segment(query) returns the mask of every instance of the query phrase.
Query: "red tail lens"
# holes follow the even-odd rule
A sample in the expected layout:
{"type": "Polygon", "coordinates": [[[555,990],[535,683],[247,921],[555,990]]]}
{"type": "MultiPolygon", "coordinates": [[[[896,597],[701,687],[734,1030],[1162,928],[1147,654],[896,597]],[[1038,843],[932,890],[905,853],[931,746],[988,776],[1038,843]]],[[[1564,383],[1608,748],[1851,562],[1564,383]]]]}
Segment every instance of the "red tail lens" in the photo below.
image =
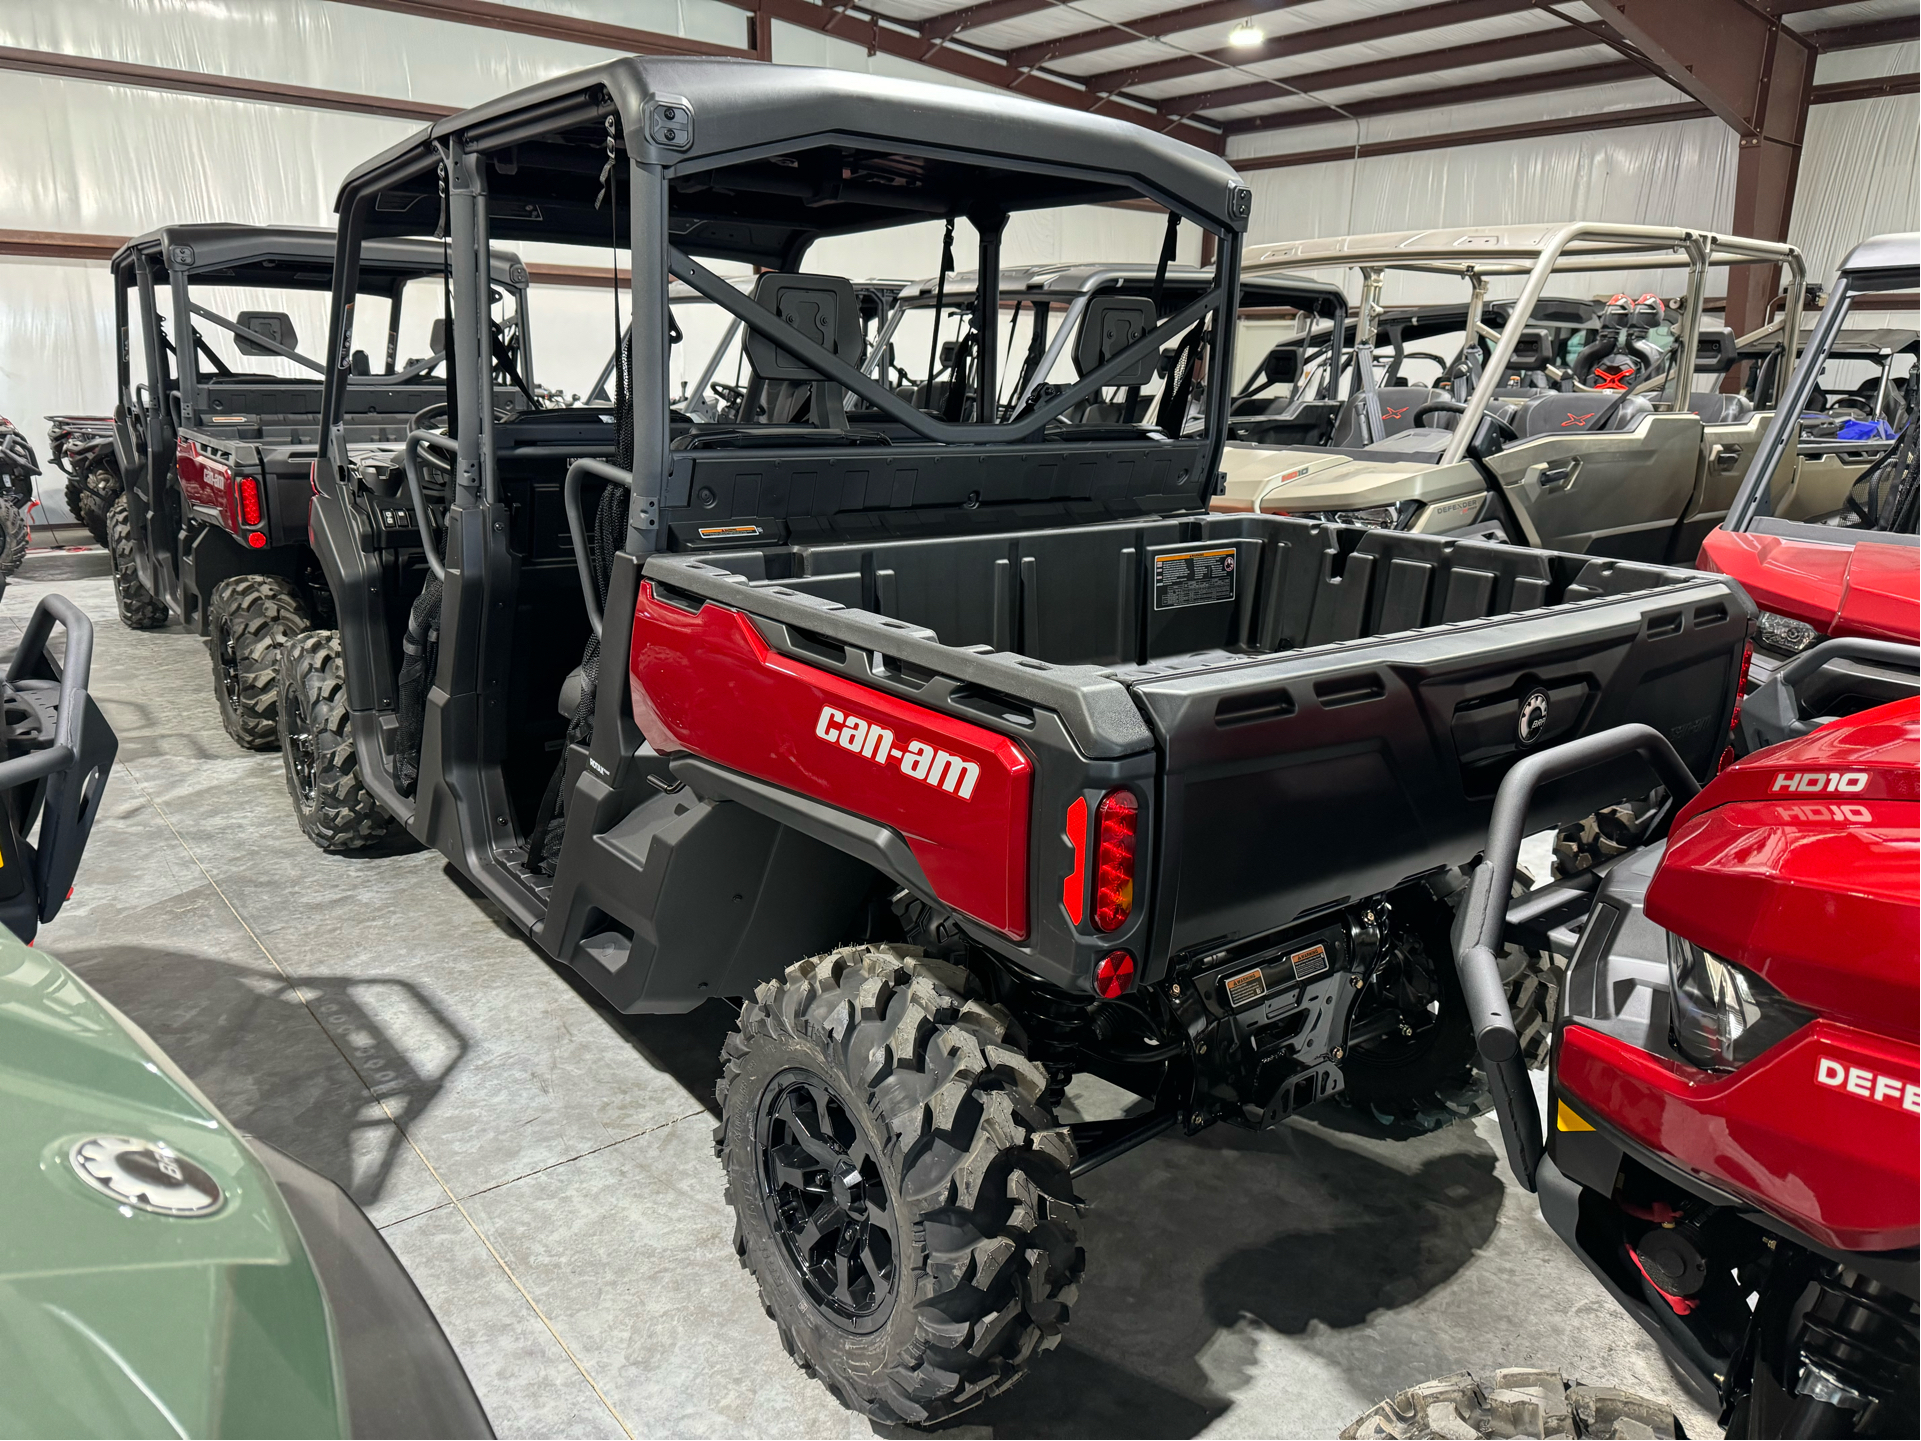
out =
{"type": "Polygon", "coordinates": [[[1063,883],[1063,906],[1071,922],[1078,927],[1083,920],[1086,876],[1085,871],[1087,832],[1087,806],[1085,798],[1077,797],[1067,809],[1066,831],[1072,846],[1074,861],[1073,868],[1063,883]]]}
{"type": "Polygon", "coordinates": [[[249,545],[253,548],[265,548],[268,542],[266,536],[259,532],[253,532],[247,536],[249,545]]]}
{"type": "Polygon", "coordinates": [[[1108,952],[1097,964],[1094,980],[1094,990],[1103,999],[1115,999],[1132,989],[1136,976],[1136,967],[1133,957],[1125,949],[1108,952]]]}
{"type": "Polygon", "coordinates": [[[1130,790],[1118,789],[1108,793],[1102,800],[1097,811],[1098,844],[1096,858],[1095,924],[1101,931],[1113,931],[1123,925],[1131,913],[1134,900],[1134,877],[1138,804],[1130,790]]]}
{"type": "Polygon", "coordinates": [[[261,509],[258,484],[253,477],[243,477],[238,484],[238,489],[242,523],[248,526],[258,526],[261,522],[261,509]]]}

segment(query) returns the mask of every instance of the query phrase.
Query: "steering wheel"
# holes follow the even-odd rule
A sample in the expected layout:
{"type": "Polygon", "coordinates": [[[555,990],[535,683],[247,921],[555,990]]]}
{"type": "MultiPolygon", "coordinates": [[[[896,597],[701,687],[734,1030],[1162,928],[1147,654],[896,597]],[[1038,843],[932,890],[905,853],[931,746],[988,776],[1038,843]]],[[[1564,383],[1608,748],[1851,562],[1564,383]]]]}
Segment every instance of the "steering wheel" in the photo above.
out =
{"type": "Polygon", "coordinates": [[[429,428],[427,423],[431,421],[444,426],[449,408],[444,400],[429,405],[414,413],[410,419],[409,426],[410,431],[429,428]]]}
{"type": "MultiPolygon", "coordinates": [[[[1464,414],[1466,409],[1463,404],[1449,400],[1430,402],[1416,409],[1411,417],[1412,425],[1418,429],[1425,416],[1435,413],[1464,414]]],[[[1502,442],[1517,442],[1522,438],[1505,419],[1488,412],[1483,412],[1483,423],[1493,426],[1502,442]]],[[[1478,449],[1470,442],[1469,450],[1479,455],[1478,449]]]]}

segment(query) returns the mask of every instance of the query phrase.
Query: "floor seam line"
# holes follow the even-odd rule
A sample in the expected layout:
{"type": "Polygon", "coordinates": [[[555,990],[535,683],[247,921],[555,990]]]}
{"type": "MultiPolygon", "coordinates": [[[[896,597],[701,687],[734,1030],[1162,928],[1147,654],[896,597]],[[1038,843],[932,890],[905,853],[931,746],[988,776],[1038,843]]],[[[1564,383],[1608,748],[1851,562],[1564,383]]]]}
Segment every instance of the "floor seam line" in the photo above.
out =
{"type": "Polygon", "coordinates": [[[671,1118],[632,1134],[503,1180],[488,1185],[466,1194],[465,1199],[473,1199],[523,1180],[528,1179],[642,1138],[706,1113],[703,1107],[691,1112],[671,1118]]]}
{"type": "Polygon", "coordinates": [[[636,1434],[503,1257],[484,1233],[405,1127],[369,1084],[357,1065],[321,1019],[301,987],[267,947],[179,831],[164,808],[129,764],[119,768],[129,777],[242,928],[291,989],[333,1047],[431,1175],[457,1211],[628,1438],[636,1434]]]}

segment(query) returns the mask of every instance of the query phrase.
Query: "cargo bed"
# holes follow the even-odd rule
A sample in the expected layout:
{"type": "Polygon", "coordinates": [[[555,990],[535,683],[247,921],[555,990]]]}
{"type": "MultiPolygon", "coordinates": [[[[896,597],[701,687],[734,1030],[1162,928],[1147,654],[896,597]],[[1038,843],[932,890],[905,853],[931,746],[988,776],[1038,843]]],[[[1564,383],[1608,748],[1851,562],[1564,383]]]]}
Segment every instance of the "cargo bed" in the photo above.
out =
{"type": "MultiPolygon", "coordinates": [[[[747,613],[774,650],[1011,737],[1035,755],[1032,926],[1020,948],[1038,971],[1067,928],[1049,886],[1073,862],[1053,806],[1088,784],[1088,766],[1151,754],[1158,778],[1142,831],[1153,839],[1149,956],[1172,960],[1282,926],[1475,854],[1498,780],[1523,753],[1607,726],[1641,720],[1668,735],[1696,775],[1707,775],[1725,743],[1752,607],[1736,586],[1706,573],[1266,516],[1219,515],[1016,534],[652,557],[643,571],[660,597],[686,605],[715,600],[747,613]]],[[[1571,818],[1653,783],[1624,766],[1581,776],[1539,796],[1539,823],[1571,818]]]]}

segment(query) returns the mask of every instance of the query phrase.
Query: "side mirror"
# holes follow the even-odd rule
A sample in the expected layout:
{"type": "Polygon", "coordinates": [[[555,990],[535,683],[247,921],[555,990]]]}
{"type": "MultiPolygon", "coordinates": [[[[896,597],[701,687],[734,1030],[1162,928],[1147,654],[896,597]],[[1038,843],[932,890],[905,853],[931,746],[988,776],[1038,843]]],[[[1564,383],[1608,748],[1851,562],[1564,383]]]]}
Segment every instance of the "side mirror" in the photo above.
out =
{"type": "Polygon", "coordinates": [[[1736,337],[1732,330],[1724,327],[1718,330],[1703,329],[1699,335],[1693,368],[1696,373],[1723,374],[1734,368],[1740,360],[1736,337]]]}
{"type": "MultiPolygon", "coordinates": [[[[1074,356],[1077,372],[1083,378],[1148,334],[1157,323],[1154,302],[1145,297],[1110,294],[1095,295],[1087,304],[1077,337],[1074,356]]],[[[1124,371],[1107,379],[1106,385],[1113,387],[1145,386],[1155,377],[1158,356],[1151,352],[1124,371]]]]}
{"type": "Polygon", "coordinates": [[[449,321],[445,316],[434,320],[430,326],[429,352],[436,355],[445,354],[448,348],[449,330],[449,321]]]}
{"type": "Polygon", "coordinates": [[[1302,368],[1302,352],[1300,348],[1288,345],[1277,345],[1269,351],[1263,363],[1263,378],[1268,384],[1286,386],[1298,384],[1302,368]]]}
{"type": "Polygon", "coordinates": [[[281,312],[243,310],[236,315],[235,324],[239,327],[234,337],[237,349],[244,354],[260,356],[278,355],[280,351],[249,339],[248,331],[289,351],[298,348],[297,334],[290,316],[281,312]]]}
{"type": "Polygon", "coordinates": [[[1520,332],[1513,354],[1508,363],[1508,369],[1523,371],[1542,371],[1554,360],[1552,339],[1547,331],[1536,329],[1527,329],[1520,332]]]}

